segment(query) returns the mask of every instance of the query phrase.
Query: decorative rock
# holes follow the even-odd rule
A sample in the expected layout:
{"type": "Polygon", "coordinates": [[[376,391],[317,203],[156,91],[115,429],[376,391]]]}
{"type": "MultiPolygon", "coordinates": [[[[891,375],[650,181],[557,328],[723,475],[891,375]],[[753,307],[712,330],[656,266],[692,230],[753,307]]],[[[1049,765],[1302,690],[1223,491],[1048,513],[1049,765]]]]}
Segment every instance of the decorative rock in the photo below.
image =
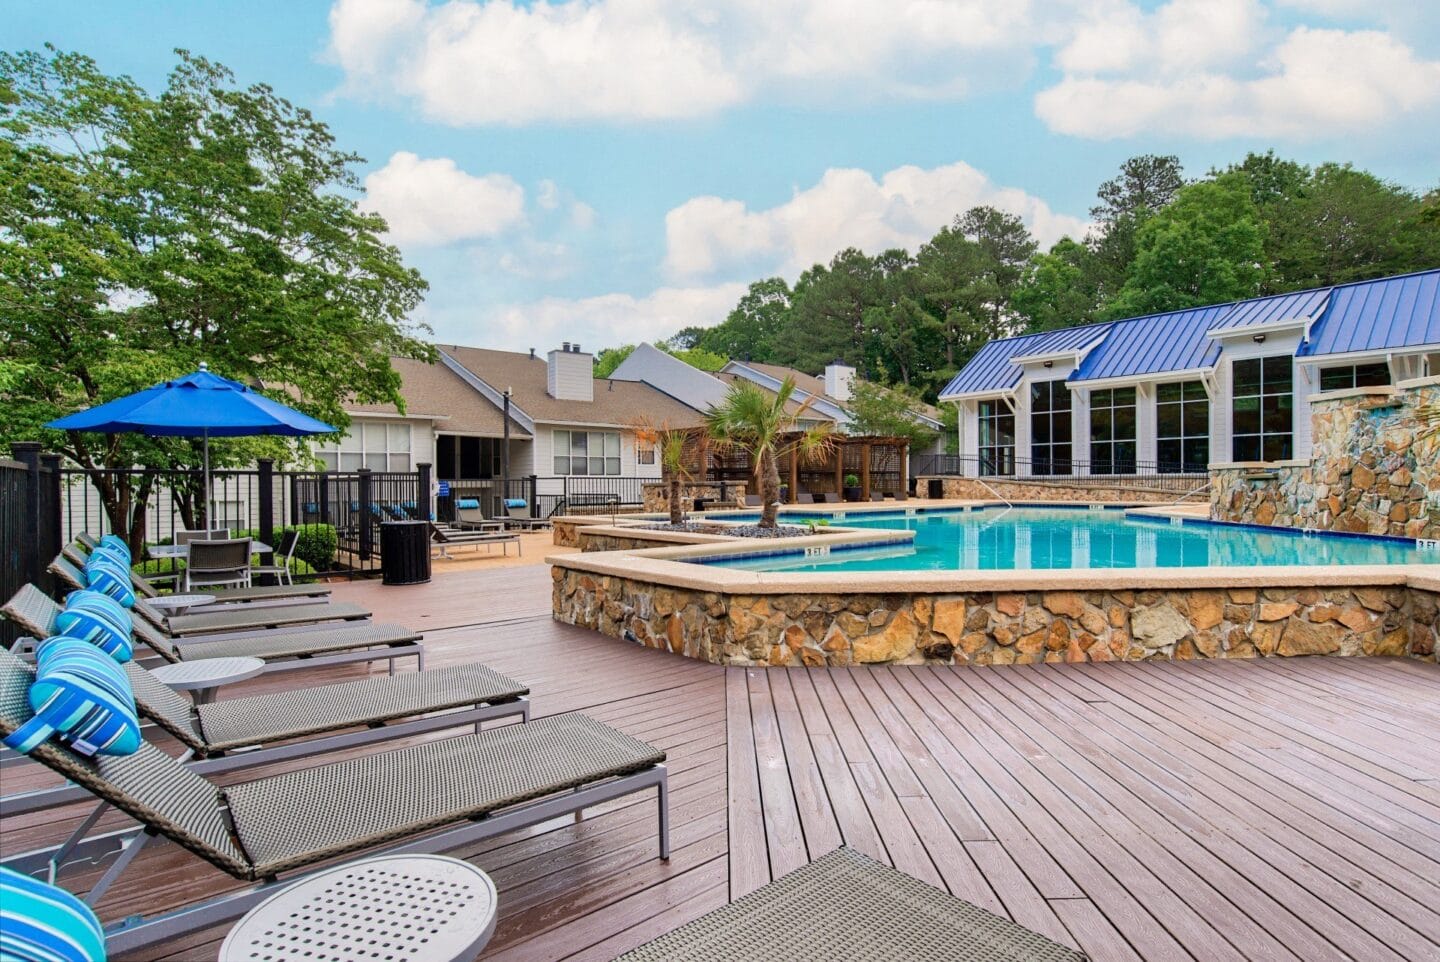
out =
{"type": "Polygon", "coordinates": [[[915,650],[918,640],[918,627],[910,612],[902,610],[896,614],[884,631],[857,639],[852,647],[855,661],[859,663],[872,663],[893,661],[906,656],[915,650]]]}
{"type": "Polygon", "coordinates": [[[1409,653],[1410,645],[1410,633],[1407,627],[1402,626],[1385,634],[1374,642],[1367,640],[1363,645],[1362,650],[1365,655],[1376,656],[1403,657],[1409,653]]]}
{"type": "Polygon", "coordinates": [[[1220,624],[1223,618],[1224,606],[1219,592],[1193,591],[1188,595],[1188,604],[1191,622],[1194,628],[1202,630],[1213,628],[1220,624]]]}
{"type": "Polygon", "coordinates": [[[995,603],[996,610],[1003,614],[1015,617],[1019,616],[1025,607],[1025,600],[1022,594],[998,594],[995,603]]]}
{"type": "Polygon", "coordinates": [[[1081,597],[1078,593],[1070,591],[1053,591],[1044,593],[1043,600],[1044,608],[1054,614],[1077,618],[1082,614],[1084,607],[1081,597]]]}
{"type": "Polygon", "coordinates": [[[933,607],[933,615],[932,630],[945,636],[953,645],[957,644],[966,632],[967,622],[967,606],[964,598],[945,597],[935,600],[933,607]]]}
{"type": "Polygon", "coordinates": [[[1135,640],[1149,649],[1163,648],[1173,644],[1190,633],[1192,629],[1190,623],[1172,607],[1162,605],[1135,611],[1131,616],[1131,630],[1135,640]]]}
{"type": "Polygon", "coordinates": [[[1295,618],[1287,623],[1276,650],[1283,656],[1331,654],[1340,650],[1342,633],[1332,625],[1318,625],[1295,618]]]}
{"type": "Polygon", "coordinates": [[[1261,604],[1257,617],[1258,621],[1267,622],[1279,621],[1289,617],[1299,609],[1299,605],[1294,602],[1267,602],[1261,604]]]}

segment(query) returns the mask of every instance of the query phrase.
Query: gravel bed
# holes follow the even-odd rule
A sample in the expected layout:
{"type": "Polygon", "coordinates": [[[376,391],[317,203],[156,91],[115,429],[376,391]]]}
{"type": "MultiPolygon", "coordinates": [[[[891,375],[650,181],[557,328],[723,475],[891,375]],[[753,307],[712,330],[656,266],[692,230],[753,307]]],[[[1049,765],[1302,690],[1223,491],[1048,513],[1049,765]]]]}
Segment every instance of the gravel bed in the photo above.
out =
{"type": "Polygon", "coordinates": [[[679,525],[673,525],[666,523],[644,525],[644,529],[662,531],[725,535],[750,538],[789,538],[806,536],[811,533],[808,528],[789,525],[781,525],[771,529],[752,524],[742,525],[724,525],[702,522],[687,522],[679,525]]]}

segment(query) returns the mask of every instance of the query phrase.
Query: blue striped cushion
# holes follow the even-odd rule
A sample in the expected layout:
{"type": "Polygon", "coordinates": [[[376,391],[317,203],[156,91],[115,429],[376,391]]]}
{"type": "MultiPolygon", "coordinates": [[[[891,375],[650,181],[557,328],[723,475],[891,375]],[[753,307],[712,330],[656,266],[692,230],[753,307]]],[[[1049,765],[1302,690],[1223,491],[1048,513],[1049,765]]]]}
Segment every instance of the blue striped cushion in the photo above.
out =
{"type": "Polygon", "coordinates": [[[479,499],[475,498],[460,498],[455,503],[457,508],[464,509],[478,509],[480,506],[479,499]]]}
{"type": "Polygon", "coordinates": [[[35,715],[4,739],[6,746],[26,754],[54,734],[80,755],[133,755],[141,741],[133,691],[126,673],[116,662],[83,640],[61,636],[41,641],[36,653],[36,678],[28,690],[28,700],[35,715]]]}
{"type": "Polygon", "coordinates": [[[65,609],[56,616],[57,633],[88,642],[120,662],[130,661],[133,654],[132,631],[130,617],[120,603],[99,591],[83,590],[70,593],[66,600],[65,609]]]}
{"type": "Polygon", "coordinates": [[[99,546],[104,549],[108,549],[120,555],[127,565],[133,560],[129,545],[120,537],[114,534],[107,534],[100,539],[99,546]]]}
{"type": "Polygon", "coordinates": [[[0,958],[22,962],[105,962],[104,931],[94,913],[80,900],[68,892],[0,866],[0,958]]]}
{"type": "Polygon", "coordinates": [[[117,561],[111,555],[92,555],[85,567],[86,583],[89,588],[99,592],[119,602],[122,607],[134,608],[135,598],[128,567],[117,561]]]}
{"type": "Polygon", "coordinates": [[[507,508],[522,508],[527,506],[527,502],[525,499],[515,498],[506,498],[503,505],[507,508]]]}
{"type": "Polygon", "coordinates": [[[126,568],[131,563],[128,550],[122,550],[109,545],[101,544],[91,551],[87,563],[100,559],[108,559],[126,568]]]}

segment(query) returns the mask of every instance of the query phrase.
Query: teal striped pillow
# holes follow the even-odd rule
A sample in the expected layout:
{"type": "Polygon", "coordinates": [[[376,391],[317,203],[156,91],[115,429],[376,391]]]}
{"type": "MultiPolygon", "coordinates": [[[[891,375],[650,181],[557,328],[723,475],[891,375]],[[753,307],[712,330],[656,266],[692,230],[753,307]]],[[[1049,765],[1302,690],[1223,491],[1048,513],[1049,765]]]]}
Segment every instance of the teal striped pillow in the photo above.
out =
{"type": "Polygon", "coordinates": [[[80,899],[61,889],[0,866],[0,958],[22,962],[105,962],[104,931],[97,917],[80,899]]]}
{"type": "Polygon", "coordinates": [[[89,588],[111,597],[126,608],[132,608],[136,602],[128,567],[110,555],[94,554],[87,562],[85,567],[86,583],[89,588]]]}
{"type": "Polygon", "coordinates": [[[87,642],[62,636],[41,641],[36,653],[36,676],[27,693],[33,717],[3,739],[6,746],[26,754],[54,734],[80,755],[129,755],[138,750],[141,739],[133,692],[125,669],[87,642]]]}
{"type": "Polygon", "coordinates": [[[79,590],[71,593],[66,600],[65,609],[55,617],[57,633],[89,642],[119,662],[130,661],[133,655],[132,631],[130,617],[118,601],[98,591],[92,590],[79,590]]]}
{"type": "Polygon", "coordinates": [[[100,539],[99,546],[117,553],[128,565],[132,560],[132,554],[129,545],[121,538],[114,534],[107,534],[100,539]]]}

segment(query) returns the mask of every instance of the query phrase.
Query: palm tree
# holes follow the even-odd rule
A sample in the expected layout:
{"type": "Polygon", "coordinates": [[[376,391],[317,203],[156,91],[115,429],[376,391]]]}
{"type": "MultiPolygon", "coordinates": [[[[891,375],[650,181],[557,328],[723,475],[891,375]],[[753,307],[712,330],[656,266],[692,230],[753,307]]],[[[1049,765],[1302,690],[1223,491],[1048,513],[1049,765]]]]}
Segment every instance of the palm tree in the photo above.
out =
{"type": "Polygon", "coordinates": [[[650,444],[658,448],[663,474],[669,485],[668,501],[669,500],[670,525],[678,526],[684,523],[680,485],[693,479],[685,460],[685,448],[689,433],[687,429],[674,427],[665,422],[657,423],[642,419],[634,429],[637,444],[650,444]]]}
{"type": "Polygon", "coordinates": [[[776,528],[780,485],[778,459],[789,455],[809,460],[830,451],[833,439],[827,426],[802,429],[802,422],[811,405],[811,399],[791,405],[796,387],[793,378],[787,377],[774,395],[747,381],[734,383],[722,402],[705,415],[706,426],[716,447],[743,450],[750,456],[762,501],[761,528],[776,528]]]}

